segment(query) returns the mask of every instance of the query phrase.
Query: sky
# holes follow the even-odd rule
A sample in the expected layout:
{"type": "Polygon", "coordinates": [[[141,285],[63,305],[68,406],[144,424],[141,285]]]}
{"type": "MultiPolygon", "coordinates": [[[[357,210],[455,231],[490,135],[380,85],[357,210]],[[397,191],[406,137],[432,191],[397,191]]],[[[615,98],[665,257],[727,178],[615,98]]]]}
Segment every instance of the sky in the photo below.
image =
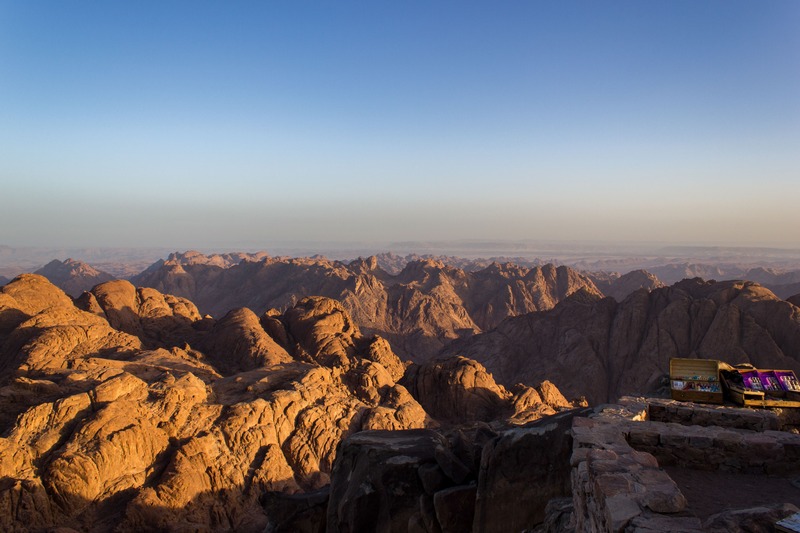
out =
{"type": "Polygon", "coordinates": [[[257,248],[278,241],[530,240],[800,246],[800,1],[568,1],[178,2],[0,1],[0,244],[15,246],[136,246],[257,248]]]}

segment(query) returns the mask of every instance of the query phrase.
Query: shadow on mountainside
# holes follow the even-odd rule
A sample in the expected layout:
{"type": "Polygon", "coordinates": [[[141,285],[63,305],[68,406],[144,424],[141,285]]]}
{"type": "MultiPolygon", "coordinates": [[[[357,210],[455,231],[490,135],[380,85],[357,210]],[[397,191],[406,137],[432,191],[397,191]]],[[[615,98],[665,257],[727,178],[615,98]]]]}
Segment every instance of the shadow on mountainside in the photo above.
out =
{"type": "MultiPolygon", "coordinates": [[[[0,479],[0,502],[6,508],[13,502],[13,515],[0,517],[0,529],[11,532],[18,531],[44,532],[56,528],[70,528],[80,532],[107,533],[185,531],[200,531],[260,533],[271,523],[278,528],[273,531],[289,531],[279,526],[283,523],[298,523],[298,513],[315,495],[324,505],[313,514],[313,520],[324,522],[325,510],[327,506],[327,487],[319,491],[294,495],[271,492],[262,487],[252,485],[248,488],[239,486],[224,490],[199,491],[188,501],[174,507],[151,503],[152,481],[139,489],[126,489],[101,499],[90,501],[73,494],[54,495],[45,486],[30,481],[6,477],[0,479]],[[262,501],[270,508],[269,516],[262,501]]],[[[59,529],[59,533],[68,533],[66,529],[59,529]]]]}

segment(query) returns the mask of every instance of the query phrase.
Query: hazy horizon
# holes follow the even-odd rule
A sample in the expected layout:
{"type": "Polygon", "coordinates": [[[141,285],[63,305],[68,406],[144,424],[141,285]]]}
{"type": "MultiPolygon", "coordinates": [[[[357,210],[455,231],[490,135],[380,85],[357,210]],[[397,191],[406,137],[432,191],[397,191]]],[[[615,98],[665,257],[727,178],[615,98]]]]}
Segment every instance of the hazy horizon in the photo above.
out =
{"type": "Polygon", "coordinates": [[[467,2],[368,4],[154,2],[118,3],[0,2],[0,175],[3,204],[0,214],[0,245],[46,247],[260,248],[259,243],[381,243],[480,240],[727,246],[800,247],[796,202],[800,191],[800,3],[791,1],[621,2],[489,3],[467,2]]]}

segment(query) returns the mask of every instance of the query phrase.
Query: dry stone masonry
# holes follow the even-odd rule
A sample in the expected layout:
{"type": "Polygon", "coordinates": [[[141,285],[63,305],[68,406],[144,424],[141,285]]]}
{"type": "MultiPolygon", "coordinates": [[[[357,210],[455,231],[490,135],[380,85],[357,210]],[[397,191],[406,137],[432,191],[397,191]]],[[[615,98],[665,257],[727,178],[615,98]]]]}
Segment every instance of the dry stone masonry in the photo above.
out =
{"type": "MultiPolygon", "coordinates": [[[[730,517],[713,516],[704,522],[686,512],[687,500],[674,482],[660,467],[666,465],[677,465],[692,469],[764,474],[800,472],[800,434],[776,430],[785,417],[770,411],[721,407],[711,408],[695,404],[656,399],[650,400],[623,398],[619,405],[599,407],[589,418],[576,418],[573,422],[572,480],[574,515],[571,525],[577,531],[606,532],[657,532],[733,531],[730,517]],[[653,415],[663,420],[678,419],[684,423],[652,421],[653,415]],[[705,425],[690,425],[694,421],[705,425]]],[[[798,510],[790,504],[774,509],[737,510],[740,517],[763,513],[785,516],[798,510]]],[[[773,521],[761,521],[768,528],[773,521]]],[[[757,528],[743,531],[771,531],[757,528]]]]}

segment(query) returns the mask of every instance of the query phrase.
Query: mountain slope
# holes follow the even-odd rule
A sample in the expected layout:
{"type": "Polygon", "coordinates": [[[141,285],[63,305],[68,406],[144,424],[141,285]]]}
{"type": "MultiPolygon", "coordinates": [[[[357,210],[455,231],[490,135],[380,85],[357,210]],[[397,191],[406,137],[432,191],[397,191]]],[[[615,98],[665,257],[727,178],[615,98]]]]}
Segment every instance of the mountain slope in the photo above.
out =
{"type": "Polygon", "coordinates": [[[610,298],[574,297],[560,303],[553,310],[507,319],[494,330],[450,345],[443,351],[443,355],[463,355],[482,363],[498,382],[508,386],[518,382],[533,383],[547,377],[569,396],[585,395],[591,403],[613,400],[624,394],[641,394],[659,388],[663,376],[668,373],[670,357],[698,357],[720,359],[732,364],[747,362],[766,368],[788,368],[800,373],[800,309],[778,298],[769,290],[750,282],[705,282],[696,278],[652,291],[639,290],[619,304],[610,298]]]}

